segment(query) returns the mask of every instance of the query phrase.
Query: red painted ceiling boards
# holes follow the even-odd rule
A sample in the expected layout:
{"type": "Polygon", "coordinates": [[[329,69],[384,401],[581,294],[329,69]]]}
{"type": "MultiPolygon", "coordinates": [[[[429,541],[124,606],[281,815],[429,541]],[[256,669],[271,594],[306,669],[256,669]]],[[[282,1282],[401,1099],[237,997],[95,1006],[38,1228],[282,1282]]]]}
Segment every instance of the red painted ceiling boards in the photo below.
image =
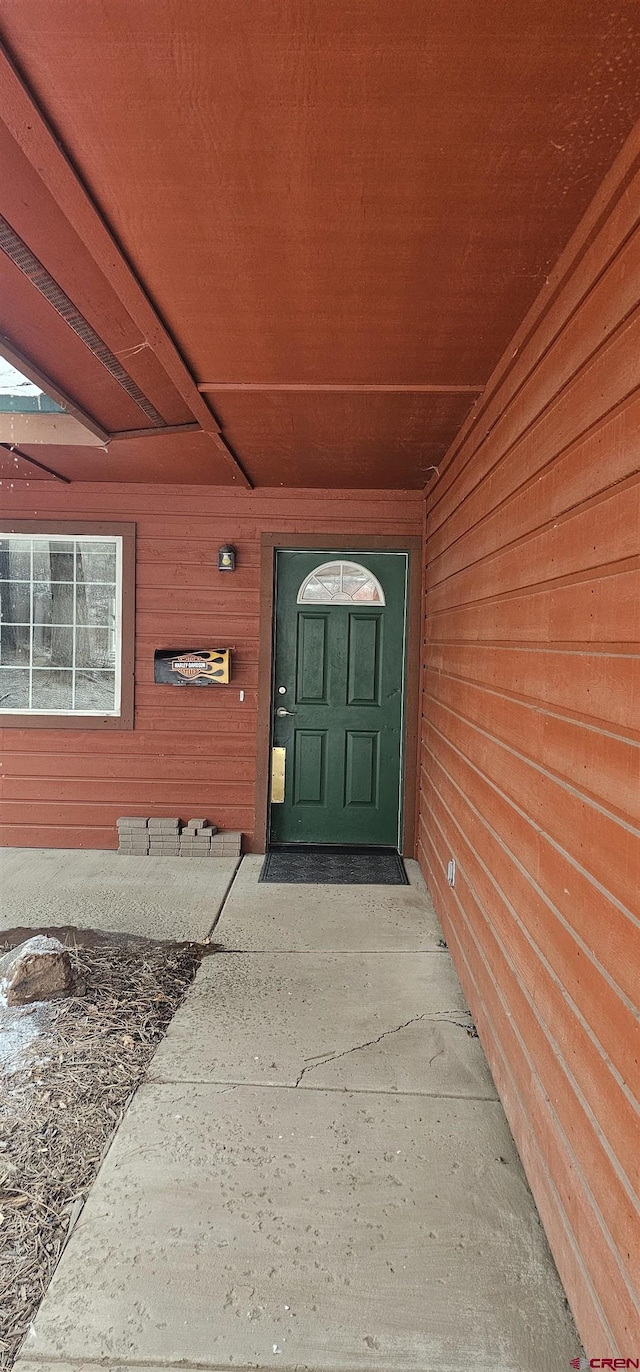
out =
{"type": "MultiPolygon", "coordinates": [[[[483,386],[640,112],[640,10],[602,0],[429,0],[233,0],[110,0],[106,6],[79,0],[0,0],[0,36],[198,382],[483,386]]],[[[208,397],[229,443],[254,483],[264,485],[422,486],[472,405],[474,393],[216,392],[208,397]]],[[[104,264],[99,288],[81,251],[74,271],[72,228],[37,216],[37,172],[7,154],[13,172],[0,209],[72,297],[89,295],[111,333],[130,330],[131,320],[118,323],[104,264]]],[[[50,366],[84,406],[112,428],[134,427],[126,397],[109,398],[110,378],[91,381],[92,359],[76,362],[77,340],[65,349],[51,328],[50,366]]],[[[47,350],[46,304],[21,301],[0,312],[0,330],[38,350],[47,350]]],[[[182,458],[175,444],[175,479],[210,481],[217,459],[182,458]]],[[[190,417],[166,378],[166,415],[190,417]]],[[[147,380],[157,407],[163,374],[148,361],[147,380]]],[[[142,479],[132,454],[129,480],[142,479]]]]}

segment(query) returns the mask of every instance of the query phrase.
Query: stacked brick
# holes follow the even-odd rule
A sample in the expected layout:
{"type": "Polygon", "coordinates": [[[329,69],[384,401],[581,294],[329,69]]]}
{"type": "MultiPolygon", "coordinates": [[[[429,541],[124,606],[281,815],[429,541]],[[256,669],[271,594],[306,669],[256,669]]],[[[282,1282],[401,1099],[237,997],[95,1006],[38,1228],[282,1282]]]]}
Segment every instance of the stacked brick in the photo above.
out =
{"type": "Polygon", "coordinates": [[[241,853],[241,833],[233,831],[226,832],[217,832],[211,840],[211,856],[239,857],[241,853]]]}
{"type": "Polygon", "coordinates": [[[117,822],[119,841],[118,851],[122,854],[144,856],[175,856],[195,858],[222,857],[239,857],[241,850],[241,834],[237,832],[221,832],[204,818],[192,818],[184,826],[178,818],[121,817],[117,822]]]}
{"type": "Polygon", "coordinates": [[[134,816],[130,817],[125,817],[118,818],[117,823],[119,846],[118,851],[124,854],[142,856],[147,855],[149,850],[149,839],[148,822],[146,818],[134,816]]]}
{"type": "Polygon", "coordinates": [[[211,855],[211,840],[217,832],[217,827],[208,823],[205,818],[189,820],[186,826],[182,829],[180,841],[180,855],[186,857],[207,857],[211,855]]]}
{"type": "Polygon", "coordinates": [[[178,856],[180,849],[180,818],[150,818],[148,822],[149,836],[149,854],[159,856],[178,856]]]}

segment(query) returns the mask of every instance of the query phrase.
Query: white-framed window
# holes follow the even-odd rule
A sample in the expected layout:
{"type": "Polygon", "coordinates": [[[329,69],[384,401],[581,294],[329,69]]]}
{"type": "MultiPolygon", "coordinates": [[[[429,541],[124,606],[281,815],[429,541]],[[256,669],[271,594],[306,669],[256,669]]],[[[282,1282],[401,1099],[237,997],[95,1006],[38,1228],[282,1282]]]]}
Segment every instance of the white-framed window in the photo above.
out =
{"type": "Polygon", "coordinates": [[[0,533],[0,712],[4,715],[117,718],[121,715],[122,665],[123,538],[116,534],[0,533]]]}
{"type": "Polygon", "coordinates": [[[297,598],[297,604],[312,604],[319,605],[347,603],[385,605],[385,597],[382,587],[376,577],[364,567],[351,561],[335,560],[318,566],[305,579],[300,587],[297,598]]]}

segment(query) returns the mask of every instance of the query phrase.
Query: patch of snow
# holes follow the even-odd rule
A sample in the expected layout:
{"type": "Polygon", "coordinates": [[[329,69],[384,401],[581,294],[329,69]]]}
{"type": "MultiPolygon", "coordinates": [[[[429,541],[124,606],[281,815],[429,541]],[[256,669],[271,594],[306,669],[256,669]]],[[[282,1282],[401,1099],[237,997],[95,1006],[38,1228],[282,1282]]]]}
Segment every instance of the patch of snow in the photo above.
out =
{"type": "Polygon", "coordinates": [[[49,1035],[55,1013],[50,1006],[43,1002],[21,1007],[10,1007],[0,1006],[0,1070],[6,1075],[11,1075],[25,1067],[27,1056],[36,1043],[49,1035]]]}
{"type": "MultiPolygon", "coordinates": [[[[64,946],[58,939],[45,935],[38,934],[32,936],[19,945],[20,950],[25,956],[35,953],[47,954],[48,953],[59,953],[64,951],[64,946]]],[[[9,951],[15,952],[16,948],[9,951]]]]}

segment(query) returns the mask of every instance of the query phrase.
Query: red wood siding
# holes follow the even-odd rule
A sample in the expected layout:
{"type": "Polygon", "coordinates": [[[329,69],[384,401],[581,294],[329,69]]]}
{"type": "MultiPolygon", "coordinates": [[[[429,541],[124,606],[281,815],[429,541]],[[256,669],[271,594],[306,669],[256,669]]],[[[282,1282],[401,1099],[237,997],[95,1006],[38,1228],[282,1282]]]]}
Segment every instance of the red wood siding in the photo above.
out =
{"type": "Polygon", "coordinates": [[[425,647],[419,837],[419,855],[513,1130],[560,1272],[590,1356],[638,1356],[640,1341],[639,917],[640,677],[637,644],[640,637],[640,181],[637,137],[622,156],[448,456],[427,498],[425,647]],[[457,862],[455,889],[446,885],[447,860],[457,862]]]}
{"type": "Polygon", "coordinates": [[[3,483],[3,515],[14,518],[132,520],[137,525],[136,648],[136,707],[134,732],[3,728],[2,836],[4,845],[101,848],[116,847],[115,820],[122,813],[206,815],[223,827],[243,831],[249,843],[253,837],[259,614],[260,532],[420,535],[424,502],[420,493],[291,491],[232,492],[227,489],[77,484],[67,488],[50,481],[3,483]],[[190,691],[158,686],[153,683],[153,652],[160,646],[233,646],[233,680],[229,688],[190,691]],[[236,544],[239,564],[234,575],[217,573],[217,548],[226,541],[236,544]]]}

